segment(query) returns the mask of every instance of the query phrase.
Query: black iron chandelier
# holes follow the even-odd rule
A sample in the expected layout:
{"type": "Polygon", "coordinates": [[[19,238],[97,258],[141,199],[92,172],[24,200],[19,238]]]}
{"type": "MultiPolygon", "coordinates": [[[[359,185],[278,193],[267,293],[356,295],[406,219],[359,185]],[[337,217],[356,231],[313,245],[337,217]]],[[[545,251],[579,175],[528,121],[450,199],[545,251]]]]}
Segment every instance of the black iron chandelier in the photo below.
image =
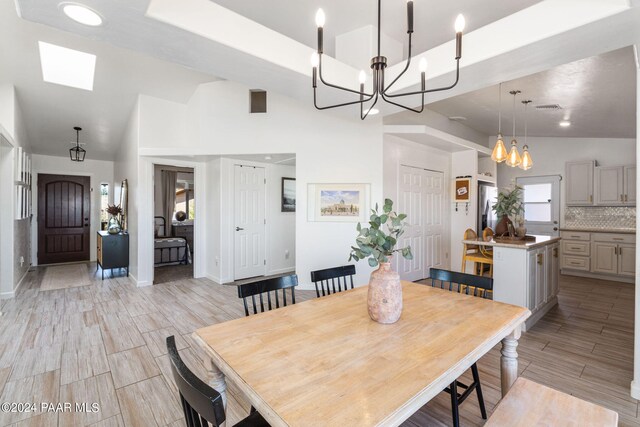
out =
{"type": "Polygon", "coordinates": [[[373,57],[370,65],[373,75],[373,89],[371,93],[366,93],[364,87],[366,80],[366,75],[364,71],[360,72],[359,79],[360,85],[359,90],[355,90],[329,83],[324,78],[322,72],[323,38],[323,29],[325,22],[325,15],[322,9],[318,10],[316,16],[318,47],[311,59],[313,70],[312,82],[313,88],[314,106],[319,110],[323,110],[351,105],[360,104],[360,116],[363,121],[370,113],[380,97],[386,102],[410,111],[421,113],[424,109],[424,97],[426,93],[448,90],[456,86],[459,80],[459,66],[462,49],[462,34],[465,24],[465,18],[459,14],[455,22],[456,40],[456,77],[454,83],[448,86],[430,89],[426,89],[426,77],[427,61],[423,57],[418,64],[421,75],[421,89],[416,91],[401,93],[390,94],[389,90],[408,69],[411,64],[413,24],[413,0],[407,0],[407,11],[408,57],[404,69],[387,85],[385,81],[385,70],[387,66],[387,58],[381,55],[381,0],[378,0],[377,56],[373,57]],[[319,106],[317,102],[317,84],[318,77],[325,86],[349,92],[359,96],[358,100],[326,106],[319,106]],[[394,101],[395,98],[413,95],[421,95],[421,105],[419,109],[406,106],[394,101]],[[365,103],[373,101],[371,105],[365,111],[365,103]]]}
{"type": "Polygon", "coordinates": [[[79,138],[79,133],[83,128],[75,126],[74,129],[76,131],[77,137],[75,146],[69,149],[69,153],[70,155],[71,161],[82,162],[85,160],[86,150],[80,147],[79,138]]]}

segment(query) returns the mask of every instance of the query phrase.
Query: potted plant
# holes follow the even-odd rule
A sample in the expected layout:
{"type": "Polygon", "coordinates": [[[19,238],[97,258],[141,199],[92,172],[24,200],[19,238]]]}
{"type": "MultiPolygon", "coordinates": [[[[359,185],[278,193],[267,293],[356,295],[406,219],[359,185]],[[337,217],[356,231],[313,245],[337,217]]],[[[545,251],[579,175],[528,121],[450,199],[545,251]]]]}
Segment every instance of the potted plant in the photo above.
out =
{"type": "Polygon", "coordinates": [[[370,216],[369,227],[363,227],[359,222],[357,226],[358,236],[356,240],[356,246],[352,246],[349,260],[359,261],[367,258],[371,267],[379,266],[370,276],[368,292],[368,311],[370,316],[374,321],[386,324],[395,323],[400,317],[402,310],[402,289],[398,273],[391,269],[391,258],[397,251],[406,259],[413,259],[410,246],[399,249],[395,249],[398,239],[404,232],[406,214],[398,214],[393,211],[393,203],[390,199],[386,199],[383,208],[383,213],[379,215],[377,203],[370,216]]]}
{"type": "Polygon", "coordinates": [[[511,188],[501,190],[498,194],[496,203],[492,206],[492,210],[496,213],[496,216],[500,219],[496,227],[495,234],[499,236],[502,236],[506,234],[512,235],[510,228],[513,230],[513,220],[524,213],[524,206],[522,200],[522,187],[515,185],[511,188]]]}
{"type": "Polygon", "coordinates": [[[121,226],[119,218],[122,213],[122,208],[118,205],[108,205],[106,210],[110,215],[109,224],[108,222],[107,230],[109,234],[118,234],[121,230],[121,226]]]}

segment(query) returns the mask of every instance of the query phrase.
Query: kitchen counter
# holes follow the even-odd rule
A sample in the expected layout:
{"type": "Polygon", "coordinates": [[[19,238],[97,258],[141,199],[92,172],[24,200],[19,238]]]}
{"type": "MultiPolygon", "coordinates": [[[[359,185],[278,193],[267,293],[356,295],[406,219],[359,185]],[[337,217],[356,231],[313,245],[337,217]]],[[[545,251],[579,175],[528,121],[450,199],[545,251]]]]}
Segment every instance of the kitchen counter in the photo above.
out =
{"type": "Polygon", "coordinates": [[[631,228],[600,228],[578,227],[561,227],[559,231],[565,231],[588,232],[613,233],[628,234],[636,234],[636,230],[631,228]]]}
{"type": "Polygon", "coordinates": [[[486,239],[481,238],[469,240],[463,240],[462,243],[469,244],[485,246],[523,249],[528,250],[537,248],[557,242],[561,239],[560,237],[536,235],[532,235],[535,237],[535,241],[531,240],[495,240],[494,238],[486,239]]]}

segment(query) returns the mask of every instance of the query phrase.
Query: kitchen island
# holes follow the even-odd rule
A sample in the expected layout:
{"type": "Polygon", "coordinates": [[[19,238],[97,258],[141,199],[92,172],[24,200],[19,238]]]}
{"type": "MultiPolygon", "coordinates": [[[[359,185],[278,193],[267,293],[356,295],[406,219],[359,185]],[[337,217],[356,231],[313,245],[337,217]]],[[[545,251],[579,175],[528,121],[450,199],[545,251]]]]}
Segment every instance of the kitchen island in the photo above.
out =
{"type": "Polygon", "coordinates": [[[556,304],[559,282],[559,245],[560,237],[534,235],[535,240],[520,240],[486,239],[462,240],[465,244],[489,247],[493,248],[493,270],[494,286],[493,299],[499,301],[528,308],[533,313],[526,322],[526,329],[530,328],[556,304]]]}

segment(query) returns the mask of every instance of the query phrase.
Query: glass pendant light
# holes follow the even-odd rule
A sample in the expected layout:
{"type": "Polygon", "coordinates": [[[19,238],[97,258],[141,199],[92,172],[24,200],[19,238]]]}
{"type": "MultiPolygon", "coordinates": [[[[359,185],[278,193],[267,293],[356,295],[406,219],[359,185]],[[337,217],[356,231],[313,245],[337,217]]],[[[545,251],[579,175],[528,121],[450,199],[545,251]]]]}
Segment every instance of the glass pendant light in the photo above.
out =
{"type": "Polygon", "coordinates": [[[524,138],[524,142],[522,160],[519,166],[521,169],[526,170],[530,169],[533,165],[532,159],[528,149],[527,138],[527,110],[528,104],[532,102],[531,100],[525,100],[521,102],[525,105],[525,123],[524,138]]]}
{"type": "Polygon", "coordinates": [[[492,153],[491,158],[494,162],[501,163],[507,159],[507,151],[504,144],[501,125],[501,104],[502,86],[502,82],[499,85],[499,127],[498,131],[497,140],[492,153]]]}
{"type": "Polygon", "coordinates": [[[511,148],[507,158],[505,162],[508,166],[512,167],[516,167],[521,164],[522,160],[517,148],[516,131],[516,112],[515,108],[516,102],[516,95],[522,92],[518,90],[513,90],[509,92],[514,96],[513,106],[513,138],[511,142],[511,148]]]}

